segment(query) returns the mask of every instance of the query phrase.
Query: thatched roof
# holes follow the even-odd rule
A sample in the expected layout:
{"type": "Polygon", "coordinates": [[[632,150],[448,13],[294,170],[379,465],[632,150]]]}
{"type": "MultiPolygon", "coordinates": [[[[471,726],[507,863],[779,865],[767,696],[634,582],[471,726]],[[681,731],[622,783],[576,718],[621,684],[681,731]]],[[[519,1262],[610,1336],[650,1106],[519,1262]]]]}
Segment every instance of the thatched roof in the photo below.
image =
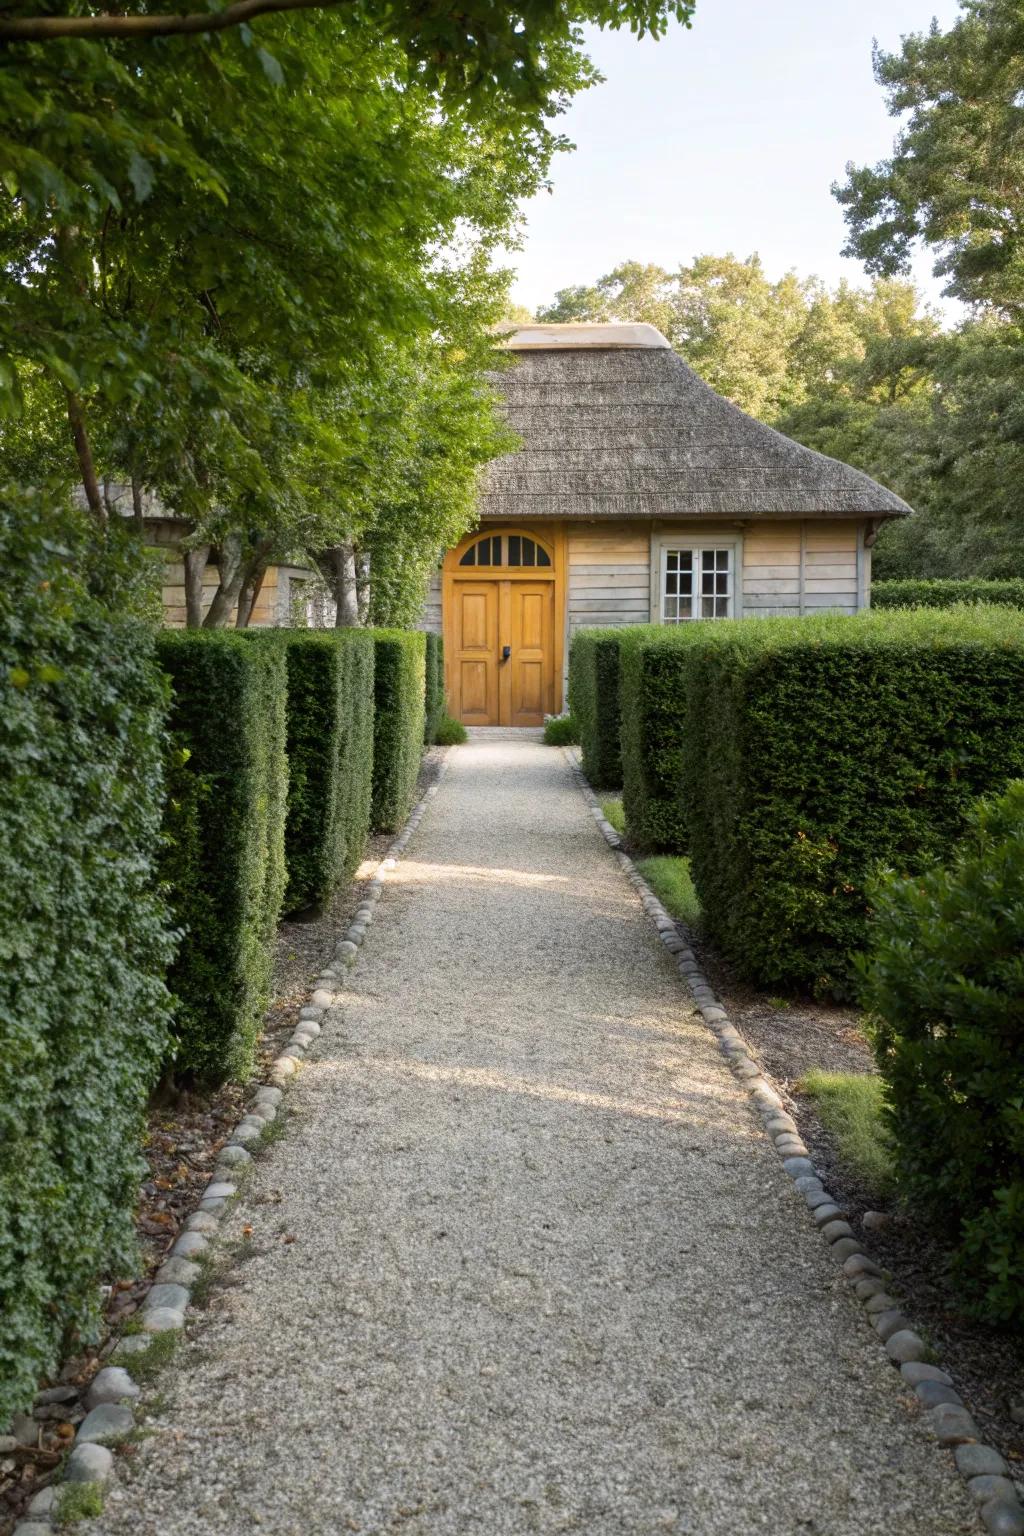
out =
{"type": "Polygon", "coordinates": [[[911,510],[901,499],[859,471],[798,444],[752,418],[714,392],[672,350],[656,328],[646,325],[530,325],[510,333],[503,345],[516,354],[515,363],[496,377],[506,401],[508,423],[523,439],[523,447],[487,466],[482,485],[480,517],[510,521],[529,518],[817,517],[832,518],[903,516],[911,510]]]}

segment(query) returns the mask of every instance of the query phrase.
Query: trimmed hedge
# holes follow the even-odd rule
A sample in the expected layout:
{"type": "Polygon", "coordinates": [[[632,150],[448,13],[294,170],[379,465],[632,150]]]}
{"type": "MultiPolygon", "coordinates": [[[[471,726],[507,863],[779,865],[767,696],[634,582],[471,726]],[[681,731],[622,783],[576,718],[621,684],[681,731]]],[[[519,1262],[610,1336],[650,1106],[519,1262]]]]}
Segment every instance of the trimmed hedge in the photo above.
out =
{"type": "Polygon", "coordinates": [[[946,852],[967,826],[974,800],[1024,772],[1024,615],[1009,608],[963,607],[946,612],[923,610],[724,622],[699,627],[695,643],[638,647],[638,660],[667,658],[678,708],[674,737],[651,743],[678,775],[679,804],[686,813],[693,874],[710,935],[746,974],[765,983],[845,996],[850,993],[852,954],[863,947],[870,904],[865,890],[881,867],[911,875],[946,852]]]}
{"type": "Polygon", "coordinates": [[[284,834],[287,804],[286,719],[286,650],[278,637],[213,631],[162,633],[157,653],[171,680],[172,698],[169,720],[172,737],[170,788],[165,823],[167,844],[162,870],[183,942],[167,980],[175,998],[176,1069],[207,1084],[250,1075],[262,1018],[271,996],[274,947],[285,884],[284,834]]]}
{"type": "Polygon", "coordinates": [[[375,701],[371,827],[375,831],[395,831],[402,825],[411,809],[421,761],[425,719],[425,637],[423,632],[380,629],[371,631],[375,649],[375,701]]]}
{"type": "Polygon", "coordinates": [[[873,582],[871,595],[872,605],[877,608],[912,607],[949,607],[961,603],[982,603],[1024,608],[1024,579],[996,580],[968,579],[964,580],[946,579],[914,580],[908,579],[873,582]]]}
{"type": "Polygon", "coordinates": [[[284,910],[293,911],[325,901],[342,879],[357,868],[368,836],[372,779],[374,690],[374,645],[369,633],[356,629],[326,631],[283,631],[287,668],[287,732],[288,792],[285,849],[287,876],[284,910]]]}
{"type": "Polygon", "coordinates": [[[115,619],[84,591],[77,576],[90,552],[74,540],[72,520],[36,514],[20,492],[16,502],[0,503],[0,655],[0,993],[0,1428],[31,1400],[41,1375],[53,1372],[66,1348],[94,1331],[99,1311],[98,1280],[127,1274],[135,1267],[134,1209],[144,1166],[139,1155],[145,1104],[165,1051],[170,1009],[162,975],[173,948],[166,912],[157,892],[156,864],[164,789],[164,684],[154,660],[152,631],[142,624],[115,619]]]}
{"type": "Polygon", "coordinates": [[[682,853],[688,847],[688,825],[681,793],[683,739],[686,710],[684,677],[680,669],[680,655],[703,642],[712,629],[719,630],[721,622],[714,625],[688,624],[670,628],[656,625],[632,626],[622,630],[619,644],[620,720],[623,802],[630,840],[645,851],[682,853]]]}
{"type": "Polygon", "coordinates": [[[947,870],[938,867],[908,880],[891,879],[875,890],[870,948],[864,963],[864,1000],[874,1012],[873,1034],[877,1060],[887,1086],[887,1118],[893,1134],[897,1174],[903,1192],[921,1212],[947,1232],[955,1248],[954,1270],[966,1293],[970,1309],[991,1323],[1024,1325],[1024,783],[1018,781],[1002,798],[982,803],[972,816],[969,833],[947,870]]]}
{"type": "Polygon", "coordinates": [[[425,709],[424,742],[429,745],[435,741],[438,729],[445,714],[446,702],[444,680],[443,641],[441,635],[425,631],[425,709]]]}
{"type": "Polygon", "coordinates": [[[619,656],[622,630],[614,628],[594,628],[577,631],[570,644],[568,700],[570,713],[578,725],[583,771],[594,788],[619,788],[622,783],[622,763],[620,737],[619,656]]]}

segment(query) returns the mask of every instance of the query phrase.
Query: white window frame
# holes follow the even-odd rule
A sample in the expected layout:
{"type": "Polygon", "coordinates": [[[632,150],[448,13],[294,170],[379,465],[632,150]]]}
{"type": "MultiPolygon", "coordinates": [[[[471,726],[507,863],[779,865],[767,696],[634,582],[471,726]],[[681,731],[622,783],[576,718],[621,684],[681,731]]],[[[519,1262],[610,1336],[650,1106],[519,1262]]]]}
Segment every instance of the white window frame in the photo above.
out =
{"type": "Polygon", "coordinates": [[[658,614],[658,622],[664,625],[699,622],[716,622],[722,618],[733,618],[739,616],[740,608],[738,598],[742,576],[742,542],[734,537],[716,537],[710,533],[704,537],[662,535],[660,539],[658,614]],[[698,615],[690,619],[666,619],[668,560],[670,552],[687,552],[694,556],[696,582],[694,596],[695,603],[700,604],[699,580],[703,554],[710,550],[727,550],[729,555],[729,585],[726,614],[708,619],[698,615]]]}

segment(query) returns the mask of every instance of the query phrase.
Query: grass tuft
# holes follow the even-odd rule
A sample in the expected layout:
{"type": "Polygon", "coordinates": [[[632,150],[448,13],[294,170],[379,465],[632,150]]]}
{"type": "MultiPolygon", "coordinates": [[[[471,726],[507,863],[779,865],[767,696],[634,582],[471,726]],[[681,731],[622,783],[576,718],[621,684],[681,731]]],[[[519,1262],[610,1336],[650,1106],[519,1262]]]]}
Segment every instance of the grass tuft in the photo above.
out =
{"type": "Polygon", "coordinates": [[[825,1130],[834,1138],[840,1161],[877,1196],[885,1197],[893,1194],[895,1183],[890,1137],[883,1118],[884,1090],[882,1080],[871,1074],[836,1074],[815,1070],[805,1075],[798,1085],[798,1090],[812,1100],[825,1130]]]}
{"type": "MultiPolygon", "coordinates": [[[[144,1384],[153,1380],[171,1360],[179,1344],[179,1329],[151,1334],[146,1349],[118,1357],[116,1350],[114,1355],[115,1363],[123,1364],[138,1383],[144,1384]]],[[[132,1328],[130,1324],[125,1330],[126,1336],[141,1332],[141,1328],[132,1328]]]]}
{"type": "Polygon", "coordinates": [[[625,817],[621,797],[609,797],[600,799],[600,804],[603,815],[621,837],[625,832],[625,817]]]}
{"type": "Polygon", "coordinates": [[[104,1501],[102,1488],[97,1482],[62,1483],[58,1496],[56,1508],[56,1516],[58,1529],[69,1527],[83,1520],[97,1517],[102,1514],[104,1501]]]}
{"type": "Polygon", "coordinates": [[[702,921],[702,909],[691,877],[689,859],[683,856],[662,855],[644,858],[637,862],[637,867],[671,915],[692,929],[700,928],[702,921]]]}

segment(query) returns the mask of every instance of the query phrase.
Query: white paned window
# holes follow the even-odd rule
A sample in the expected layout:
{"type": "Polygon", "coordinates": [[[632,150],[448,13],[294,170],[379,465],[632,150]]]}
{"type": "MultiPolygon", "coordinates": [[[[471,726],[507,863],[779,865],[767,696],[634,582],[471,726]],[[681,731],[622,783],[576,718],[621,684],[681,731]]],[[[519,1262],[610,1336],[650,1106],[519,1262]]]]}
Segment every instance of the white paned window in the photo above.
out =
{"type": "Polygon", "coordinates": [[[664,547],[662,557],[662,621],[668,625],[697,619],[719,619],[732,617],[733,610],[734,576],[734,548],[726,546],[702,548],[692,547],[682,548],[664,547]]]}

